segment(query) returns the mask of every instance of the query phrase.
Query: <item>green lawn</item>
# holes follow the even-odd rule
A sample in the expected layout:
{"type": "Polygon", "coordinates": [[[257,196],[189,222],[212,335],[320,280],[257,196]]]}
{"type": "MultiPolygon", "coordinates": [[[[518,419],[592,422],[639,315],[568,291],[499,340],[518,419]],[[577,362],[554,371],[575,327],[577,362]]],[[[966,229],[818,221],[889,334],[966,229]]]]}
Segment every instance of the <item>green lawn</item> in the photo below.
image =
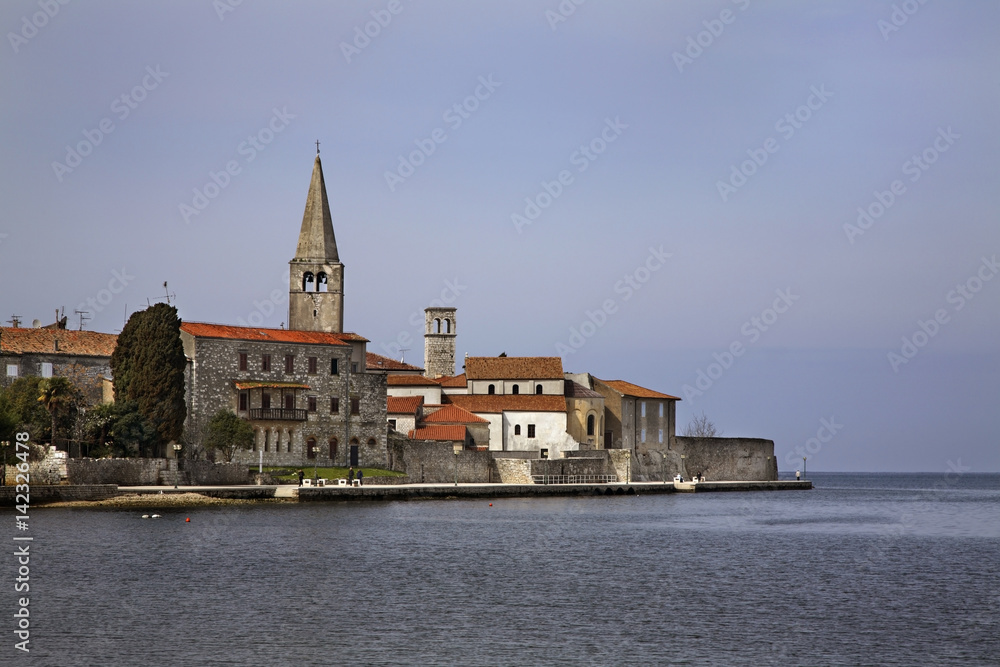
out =
{"type": "MultiPolygon", "coordinates": [[[[286,467],[273,467],[265,466],[264,471],[270,473],[276,480],[288,483],[298,483],[298,469],[302,470],[306,478],[313,478],[315,469],[311,466],[305,466],[300,468],[286,467]]],[[[329,479],[346,478],[349,470],[347,467],[317,467],[316,476],[329,479]]],[[[364,478],[377,477],[399,477],[406,475],[403,473],[375,468],[361,468],[364,474],[364,478]]],[[[259,468],[253,465],[250,472],[256,472],[259,468]]]]}

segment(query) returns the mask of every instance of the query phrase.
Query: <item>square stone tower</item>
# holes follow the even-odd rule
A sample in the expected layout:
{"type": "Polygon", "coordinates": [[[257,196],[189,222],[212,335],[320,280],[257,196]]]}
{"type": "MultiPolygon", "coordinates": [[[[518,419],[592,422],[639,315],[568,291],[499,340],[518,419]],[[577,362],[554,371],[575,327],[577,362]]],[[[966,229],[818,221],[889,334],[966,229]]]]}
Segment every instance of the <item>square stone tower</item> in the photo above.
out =
{"type": "Polygon", "coordinates": [[[432,378],[443,376],[451,376],[455,375],[456,329],[455,317],[456,307],[430,307],[425,309],[425,356],[424,360],[425,376],[432,378]]]}

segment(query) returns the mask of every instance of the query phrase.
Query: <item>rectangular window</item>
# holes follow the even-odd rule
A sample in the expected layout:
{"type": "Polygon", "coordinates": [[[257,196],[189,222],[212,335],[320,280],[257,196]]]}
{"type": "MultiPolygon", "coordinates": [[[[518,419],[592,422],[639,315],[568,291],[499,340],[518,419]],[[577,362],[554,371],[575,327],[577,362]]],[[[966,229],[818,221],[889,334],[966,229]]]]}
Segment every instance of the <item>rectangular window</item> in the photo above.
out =
{"type": "Polygon", "coordinates": [[[396,420],[394,419],[390,419],[389,418],[388,423],[391,428],[395,430],[396,428],[396,420]]]}
{"type": "Polygon", "coordinates": [[[661,403],[659,403],[659,417],[662,418],[663,416],[664,405],[661,401],[661,403]]]}
{"type": "Polygon", "coordinates": [[[640,442],[645,442],[646,440],[646,430],[644,427],[642,430],[641,428],[641,433],[640,442]]]}
{"type": "Polygon", "coordinates": [[[663,429],[659,429],[658,434],[658,440],[661,444],[663,441],[663,429]]]}
{"type": "Polygon", "coordinates": [[[357,362],[352,362],[351,365],[351,372],[353,373],[357,373],[358,371],[358,366],[357,362]]]}
{"type": "Polygon", "coordinates": [[[528,424],[527,429],[527,437],[530,438],[535,438],[535,425],[533,424],[528,424]]]}
{"type": "Polygon", "coordinates": [[[238,354],[238,370],[243,371],[248,370],[248,354],[244,351],[240,351],[238,354]]]}
{"type": "Polygon", "coordinates": [[[339,414],[339,397],[331,397],[330,404],[330,410],[331,414],[339,414]]]}
{"type": "Polygon", "coordinates": [[[318,361],[317,357],[308,357],[308,374],[316,374],[318,371],[318,361]]]}
{"type": "Polygon", "coordinates": [[[339,369],[338,358],[335,357],[331,359],[331,366],[330,375],[339,375],[339,369]]]}
{"type": "Polygon", "coordinates": [[[239,392],[239,411],[248,411],[248,392],[239,392]]]}
{"type": "Polygon", "coordinates": [[[290,354],[285,354],[285,373],[290,374],[294,372],[294,355],[290,354]]]}
{"type": "Polygon", "coordinates": [[[295,406],[295,398],[294,394],[284,394],[284,408],[287,410],[293,410],[295,406]]]}
{"type": "Polygon", "coordinates": [[[18,377],[18,373],[19,369],[17,364],[7,364],[7,377],[18,377]]]}
{"type": "Polygon", "coordinates": [[[52,363],[48,362],[41,362],[41,378],[51,378],[53,374],[53,367],[52,363]]]}
{"type": "Polygon", "coordinates": [[[360,413],[359,406],[359,399],[353,396],[350,400],[350,407],[352,415],[356,415],[360,413]]]}
{"type": "Polygon", "coordinates": [[[261,367],[262,371],[269,372],[271,369],[271,354],[262,354],[262,363],[261,367]]]}
{"type": "Polygon", "coordinates": [[[317,412],[317,396],[308,396],[307,398],[308,412],[317,412]]]}
{"type": "Polygon", "coordinates": [[[644,417],[646,416],[646,403],[644,400],[641,404],[641,416],[644,417]]]}

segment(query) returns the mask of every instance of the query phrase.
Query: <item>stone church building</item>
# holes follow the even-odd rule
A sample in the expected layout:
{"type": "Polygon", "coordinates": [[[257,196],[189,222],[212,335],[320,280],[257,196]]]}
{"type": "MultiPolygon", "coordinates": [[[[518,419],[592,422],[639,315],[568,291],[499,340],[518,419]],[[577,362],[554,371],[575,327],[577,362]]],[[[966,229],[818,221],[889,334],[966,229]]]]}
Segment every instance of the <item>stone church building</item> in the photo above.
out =
{"type": "Polygon", "coordinates": [[[254,427],[255,441],[252,450],[238,453],[238,462],[255,463],[262,455],[265,465],[297,466],[326,465],[387,467],[386,374],[369,371],[365,337],[344,332],[344,267],[339,257],[320,159],[317,152],[294,259],[290,261],[288,329],[269,329],[183,321],[180,332],[187,360],[186,391],[188,418],[185,428],[186,439],[194,445],[202,441],[206,424],[217,411],[224,408],[248,420],[254,427]]]}

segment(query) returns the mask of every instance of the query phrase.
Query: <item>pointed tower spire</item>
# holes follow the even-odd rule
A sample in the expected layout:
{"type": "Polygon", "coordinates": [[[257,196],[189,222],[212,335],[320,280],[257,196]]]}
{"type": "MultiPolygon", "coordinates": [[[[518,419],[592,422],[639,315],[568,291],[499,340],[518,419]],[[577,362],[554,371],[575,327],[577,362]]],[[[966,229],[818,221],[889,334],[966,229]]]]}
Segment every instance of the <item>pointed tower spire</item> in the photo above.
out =
{"type": "Polygon", "coordinates": [[[289,330],[323,331],[338,333],[343,332],[343,300],[344,268],[339,258],[319,152],[319,141],[295,256],[290,263],[289,330]]]}
{"type": "Polygon", "coordinates": [[[301,227],[296,255],[296,259],[329,260],[339,263],[339,258],[322,168],[321,160],[317,151],[301,227]]]}

